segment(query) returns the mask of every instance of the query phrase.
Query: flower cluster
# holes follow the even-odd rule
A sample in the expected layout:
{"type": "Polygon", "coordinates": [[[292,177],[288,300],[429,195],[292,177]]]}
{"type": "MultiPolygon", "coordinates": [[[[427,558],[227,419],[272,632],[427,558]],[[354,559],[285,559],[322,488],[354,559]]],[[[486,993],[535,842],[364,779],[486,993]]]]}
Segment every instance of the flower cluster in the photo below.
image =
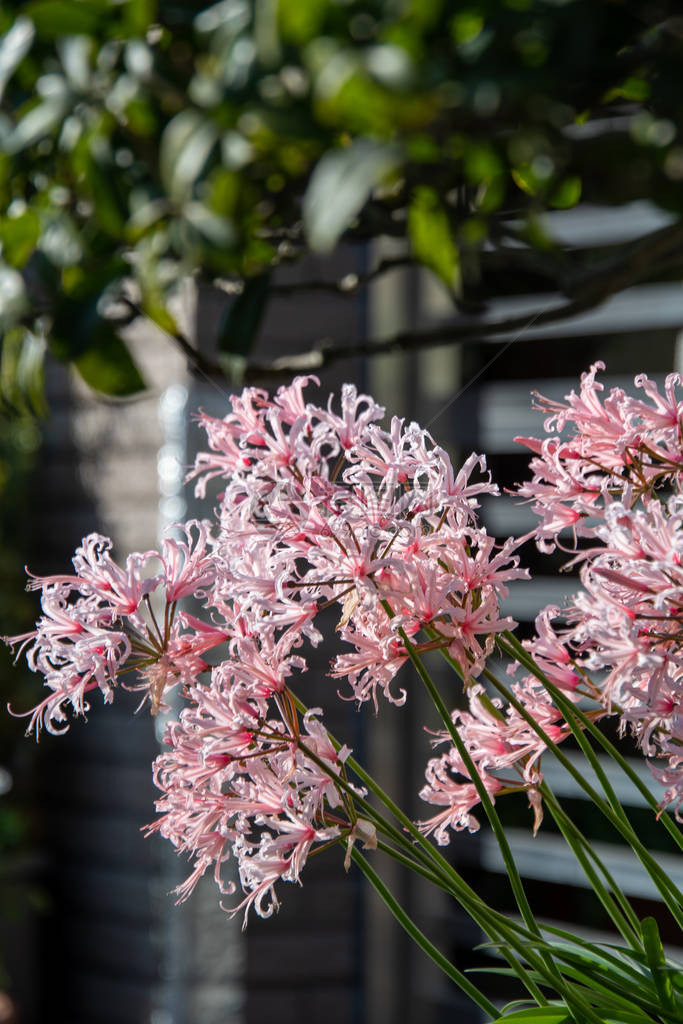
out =
{"type": "MultiPolygon", "coordinates": [[[[596,373],[605,366],[598,362],[582,376],[580,392],[560,404],[536,394],[536,408],[547,413],[545,439],[516,438],[532,451],[532,480],[518,487],[518,495],[531,502],[540,522],[532,535],[541,551],[567,550],[582,564],[580,590],[568,608],[545,607],[536,618],[536,635],[524,644],[539,670],[574,703],[588,698],[591,717],[618,713],[623,731],[629,726],[646,755],[666,758],[666,767],[651,765],[657,779],[668,787],[662,803],[683,803],[683,625],[682,432],[683,404],[675,394],[681,379],[675,373],[667,377],[664,396],[645,375],[634,381],[649,400],[632,397],[615,387],[603,399],[596,373]]],[[[526,786],[537,829],[541,819],[540,758],[547,746],[514,704],[490,699],[482,687],[469,688],[469,710],[453,712],[453,720],[491,798],[526,786]]],[[[471,811],[480,798],[461,757],[444,731],[434,741],[449,744],[445,753],[429,762],[422,798],[445,808],[420,826],[443,844],[449,842],[448,829],[479,829],[471,811]]],[[[555,744],[570,732],[544,685],[532,674],[510,688],[514,699],[555,744]]]]}
{"type": "Polygon", "coordinates": [[[191,593],[201,594],[201,587],[212,583],[216,573],[209,552],[209,524],[192,521],[178,529],[185,539],[166,538],[160,552],[132,553],[122,568],[111,556],[112,541],[95,533],[85,538],[73,557],[74,575],[30,576],[28,590],[40,590],[43,614],[32,632],[4,639],[14,648],[26,649],[29,668],[42,674],[50,694],[31,711],[28,731],[38,734],[43,727],[54,733],[66,731],[68,706],[77,714],[85,714],[89,708],[85,695],[99,688],[106,702],[111,702],[121,675],[137,669],[143,681],[129,688],[143,689],[155,715],[160,706],[162,694],[178,684],[188,686],[207,666],[199,655],[226,640],[225,631],[176,612],[178,599],[191,593]],[[149,596],[163,587],[167,602],[163,628],[158,625],[149,596]]]}
{"type": "MultiPolygon", "coordinates": [[[[8,641],[27,650],[30,667],[44,675],[50,694],[31,714],[30,728],[64,731],[68,706],[79,715],[87,710],[85,695],[99,687],[108,702],[126,672],[156,714],[174,687],[184,703],[178,719],[167,726],[166,749],[155,762],[159,818],[147,831],[160,833],[191,860],[190,876],[177,890],[183,900],[210,867],[222,894],[235,889],[222,867],[233,852],[244,896],[236,908],[268,916],[278,905],[277,882],[297,882],[312,850],[338,844],[374,843],[373,826],[357,813],[363,793],[346,777],[350,751],[327,734],[319,708],[308,712],[291,690],[291,676],[306,671],[306,646],[322,642],[320,613],[337,605],[337,633],[345,648],[331,661],[330,676],[349,685],[342,697],[378,707],[379,696],[402,705],[407,690],[393,687],[394,678],[406,661],[438,649],[463,679],[470,706],[451,715],[462,745],[453,747],[450,731],[434,737],[448,748],[429,762],[422,797],[439,810],[419,827],[443,845],[452,829],[479,827],[471,812],[484,787],[492,799],[512,790],[525,790],[540,824],[540,759],[548,738],[559,743],[570,730],[537,674],[512,683],[506,700],[490,697],[482,683],[496,640],[515,624],[499,610],[511,581],[527,578],[516,553],[521,540],[494,541],[477,521],[478,497],[496,493],[482,456],[472,454],[459,471],[425,430],[396,418],[383,428],[383,410],[349,384],[342,389],[340,408],[307,402],[303,391],[315,378],[299,378],[273,395],[253,387],[232,398],[232,411],[222,419],[198,416],[209,441],[190,474],[200,498],[210,483],[219,487],[215,520],[177,525],[156,551],[133,554],[122,568],[112,559],[110,542],[93,534],[74,557],[74,575],[33,579],[30,586],[41,589],[43,613],[35,631],[8,641]],[[202,607],[199,616],[179,607],[186,597],[202,607]]],[[[545,609],[537,618],[537,637],[527,645],[540,673],[576,702],[589,695],[601,705],[595,715],[618,711],[635,732],[645,752],[668,757],[664,780],[679,796],[681,583],[680,411],[670,377],[664,399],[646,378],[639,379],[649,403],[614,391],[601,403],[595,367],[565,406],[538,400],[548,413],[546,441],[532,441],[534,479],[519,490],[540,515],[537,542],[546,551],[565,544],[566,527],[590,546],[570,549],[582,562],[582,591],[566,611],[561,632],[554,627],[558,609],[545,609]]]]}
{"type": "Polygon", "coordinates": [[[478,495],[495,493],[481,456],[472,455],[458,472],[425,430],[395,418],[387,431],[379,425],[384,411],[350,385],[343,387],[340,410],[306,402],[303,391],[310,379],[301,377],[272,397],[255,388],[232,398],[232,412],[222,419],[200,416],[210,450],[199,455],[191,475],[202,497],[210,480],[223,480],[215,526],[194,522],[180,528],[181,540],[168,536],[160,550],[131,555],[124,570],[114,562],[104,538],[88,537],[74,559],[75,575],[34,580],[41,589],[44,615],[34,632],[9,642],[30,644],[30,666],[43,673],[52,694],[32,713],[32,728],[63,729],[67,704],[78,714],[87,710],[82,694],[98,686],[109,701],[122,673],[137,669],[138,683],[156,713],[170,687],[178,687],[186,705],[166,736],[168,748],[154,766],[161,816],[150,831],[158,831],[192,859],[192,873],[178,891],[183,899],[211,864],[222,892],[231,889],[220,873],[231,848],[237,857],[245,907],[266,915],[276,904],[275,881],[296,881],[312,845],[373,837],[346,796],[357,792],[345,777],[346,749],[333,745],[317,714],[301,712],[287,682],[293,671],[307,668],[301,647],[321,642],[318,614],[333,604],[339,605],[338,635],[349,646],[332,662],[331,676],[349,681],[348,698],[378,705],[378,691],[397,704],[407,697],[390,686],[408,656],[407,644],[419,651],[442,648],[470,681],[482,671],[497,634],[513,624],[497,610],[511,579],[523,578],[512,539],[498,547],[474,519],[478,495]],[[177,602],[186,597],[198,599],[206,611],[203,619],[178,610],[177,602]],[[210,670],[200,655],[223,644],[222,660],[210,670]]]}
{"type": "Polygon", "coordinates": [[[655,774],[668,788],[663,802],[683,803],[683,482],[683,401],[676,396],[682,379],[675,373],[667,377],[663,396],[649,378],[640,375],[635,382],[647,398],[636,398],[615,387],[603,398],[603,385],[595,379],[603,364],[597,363],[582,377],[580,393],[572,392],[562,405],[538,396],[538,408],[548,412],[545,440],[520,439],[536,453],[531,462],[533,478],[518,489],[541,519],[535,535],[542,551],[556,547],[570,550],[581,565],[581,588],[566,610],[547,609],[535,640],[526,646],[556,684],[597,701],[607,713],[620,715],[622,729],[630,728],[645,755],[659,759],[651,764],[655,774]],[[564,627],[554,632],[550,618],[564,619],[564,627]],[[561,533],[568,526],[574,538],[561,533]]]}

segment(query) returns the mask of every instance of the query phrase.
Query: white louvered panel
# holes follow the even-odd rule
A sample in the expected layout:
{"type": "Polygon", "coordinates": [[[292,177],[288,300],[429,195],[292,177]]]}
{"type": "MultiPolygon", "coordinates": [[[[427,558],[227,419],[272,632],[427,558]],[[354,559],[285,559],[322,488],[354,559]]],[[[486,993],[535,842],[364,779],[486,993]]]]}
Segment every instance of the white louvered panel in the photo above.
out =
{"type": "MultiPolygon", "coordinates": [[[[604,755],[597,759],[619,801],[626,807],[648,807],[646,799],[614,761],[604,755]]],[[[557,797],[576,798],[585,798],[584,792],[577,781],[551,756],[547,756],[542,764],[544,777],[557,797]]],[[[664,790],[656,781],[642,756],[631,759],[630,766],[658,801],[662,798],[664,790]]],[[[581,766],[581,773],[585,781],[601,792],[600,784],[595,773],[584,761],[581,766]]]]}
{"type": "MultiPolygon", "coordinates": [[[[507,829],[506,835],[520,873],[525,877],[541,881],[586,888],[590,887],[578,862],[563,838],[553,835],[544,836],[541,831],[535,839],[527,830],[507,829]]],[[[634,898],[659,899],[659,893],[652,881],[631,851],[620,846],[603,842],[593,842],[594,851],[607,865],[615,880],[627,896],[634,898]]],[[[485,869],[499,873],[505,870],[503,860],[495,837],[487,834],[483,838],[481,852],[481,863],[485,869]]],[[[683,887],[683,862],[679,856],[658,853],[657,860],[659,865],[679,888],[683,887]]]]}

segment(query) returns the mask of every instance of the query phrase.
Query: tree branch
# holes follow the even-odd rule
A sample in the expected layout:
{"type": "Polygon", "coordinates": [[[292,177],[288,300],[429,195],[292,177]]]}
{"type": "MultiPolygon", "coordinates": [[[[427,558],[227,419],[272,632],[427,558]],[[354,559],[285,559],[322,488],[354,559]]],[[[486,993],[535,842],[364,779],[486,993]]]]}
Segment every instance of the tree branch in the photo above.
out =
{"type": "Polygon", "coordinates": [[[571,298],[561,305],[549,308],[545,307],[498,320],[455,322],[425,330],[401,332],[384,341],[364,340],[342,344],[323,344],[305,353],[279,358],[268,364],[252,364],[246,367],[244,377],[247,382],[265,379],[285,379],[295,373],[316,371],[341,360],[361,356],[372,356],[424,347],[437,347],[456,343],[460,344],[523,330],[532,324],[536,327],[570,318],[596,308],[613,295],[641,280],[651,263],[667,256],[671,259],[683,247],[683,220],[642,237],[618,257],[605,260],[583,271],[566,284],[571,298]]]}
{"type": "MultiPolygon", "coordinates": [[[[246,383],[289,379],[293,374],[318,371],[339,361],[360,356],[372,357],[393,352],[471,342],[519,332],[521,336],[529,326],[536,327],[568,319],[596,308],[609,298],[640,280],[652,266],[666,260],[670,263],[683,247],[683,220],[644,236],[620,252],[619,256],[606,259],[578,273],[564,284],[570,300],[560,304],[494,320],[463,318],[430,329],[401,332],[383,341],[365,339],[344,344],[325,342],[303,353],[284,356],[266,364],[248,364],[241,376],[246,383]]],[[[203,377],[225,379],[227,375],[222,366],[208,359],[192,345],[181,332],[169,334],[185,354],[192,369],[203,377]]],[[[402,262],[402,258],[396,261],[383,261],[369,274],[374,275],[402,262]]],[[[143,311],[131,304],[142,315],[143,311]]]]}
{"type": "Polygon", "coordinates": [[[321,279],[286,283],[278,283],[271,286],[271,294],[275,296],[288,297],[302,292],[315,291],[332,292],[339,295],[351,295],[357,292],[359,288],[367,286],[374,280],[385,273],[397,268],[410,265],[415,265],[414,257],[406,256],[382,259],[371,271],[359,274],[352,272],[346,274],[334,281],[321,279]]]}

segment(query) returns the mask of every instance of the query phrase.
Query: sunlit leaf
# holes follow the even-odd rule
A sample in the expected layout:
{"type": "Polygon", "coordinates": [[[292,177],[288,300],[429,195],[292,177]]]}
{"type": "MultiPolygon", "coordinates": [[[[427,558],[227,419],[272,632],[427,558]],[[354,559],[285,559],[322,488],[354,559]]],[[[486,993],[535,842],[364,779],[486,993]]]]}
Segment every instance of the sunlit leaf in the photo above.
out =
{"type": "Polygon", "coordinates": [[[550,205],[559,209],[567,209],[576,205],[580,201],[582,190],[582,182],[580,176],[570,176],[563,179],[551,194],[549,201],[550,205]]]}
{"type": "Polygon", "coordinates": [[[412,250],[418,260],[437,274],[449,288],[453,288],[459,264],[458,252],[452,237],[450,225],[447,214],[440,202],[436,191],[426,186],[421,186],[416,189],[410,206],[408,218],[408,229],[412,250]]]}
{"type": "Polygon", "coordinates": [[[637,102],[643,102],[647,100],[651,93],[651,88],[649,83],[643,78],[635,76],[631,76],[618,85],[608,90],[603,98],[603,102],[608,103],[616,99],[624,99],[637,102]]]}
{"type": "Polygon", "coordinates": [[[74,220],[65,212],[45,215],[42,233],[38,241],[38,248],[55,267],[63,268],[79,263],[83,256],[83,244],[74,220]]]}
{"type": "Polygon", "coordinates": [[[1,100],[6,85],[23,59],[30,50],[35,36],[35,29],[32,21],[24,15],[19,15],[14,22],[9,30],[0,40],[0,98],[1,100]]]}
{"type": "Polygon", "coordinates": [[[71,35],[57,39],[57,49],[69,83],[74,89],[84,92],[89,88],[91,70],[90,61],[92,49],[92,39],[83,35],[71,35]]]}
{"type": "Polygon", "coordinates": [[[192,201],[185,204],[183,210],[184,216],[203,237],[214,246],[227,249],[233,246],[236,241],[236,234],[232,221],[197,201],[192,201]]]}
{"type": "Polygon", "coordinates": [[[399,163],[400,153],[397,147],[372,141],[368,139],[358,139],[347,148],[332,150],[326,153],[315,167],[303,201],[304,224],[310,246],[314,251],[329,252],[363,207],[373,190],[399,163]]]}
{"type": "Polygon", "coordinates": [[[161,138],[159,158],[159,164],[162,181],[170,198],[175,202],[179,202],[190,197],[195,183],[202,171],[218,138],[217,126],[199,111],[190,108],[180,112],[168,123],[161,138]]]}
{"type": "Polygon", "coordinates": [[[281,37],[286,42],[303,45],[320,33],[329,7],[328,0],[279,0],[277,14],[278,25],[281,37]]]}
{"type": "Polygon", "coordinates": [[[523,164],[511,169],[511,175],[516,185],[524,192],[529,195],[534,196],[538,193],[543,184],[534,173],[529,164],[523,164]]]}
{"type": "Polygon", "coordinates": [[[4,332],[0,341],[0,391],[2,402],[18,413],[22,411],[37,415],[44,415],[46,411],[43,382],[43,367],[46,346],[44,340],[22,326],[18,326],[4,332]]]}
{"type": "Polygon", "coordinates": [[[19,121],[3,142],[2,147],[7,153],[16,153],[37,142],[53,131],[63,118],[67,108],[67,96],[47,100],[32,107],[19,121]]]}
{"type": "Polygon", "coordinates": [[[4,329],[18,320],[29,306],[23,279],[16,269],[0,264],[0,329],[4,329]]]}
{"type": "Polygon", "coordinates": [[[40,219],[35,211],[29,208],[19,217],[5,217],[0,220],[0,239],[3,259],[11,266],[19,269],[23,268],[34,250],[40,235],[40,219]]]}

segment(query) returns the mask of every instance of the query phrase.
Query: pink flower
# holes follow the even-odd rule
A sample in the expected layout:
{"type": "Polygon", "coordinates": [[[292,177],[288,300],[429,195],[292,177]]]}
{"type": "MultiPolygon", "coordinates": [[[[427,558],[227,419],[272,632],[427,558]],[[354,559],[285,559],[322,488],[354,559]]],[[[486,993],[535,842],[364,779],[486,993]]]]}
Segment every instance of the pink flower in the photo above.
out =
{"type": "Polygon", "coordinates": [[[210,551],[211,539],[210,532],[211,524],[207,521],[190,520],[187,524],[175,524],[172,528],[185,534],[186,540],[181,540],[167,535],[162,542],[162,553],[161,558],[164,571],[163,575],[167,602],[172,603],[189,596],[203,597],[207,588],[213,583],[216,577],[216,565],[210,551]],[[195,541],[192,536],[193,528],[198,535],[195,541]]]}

